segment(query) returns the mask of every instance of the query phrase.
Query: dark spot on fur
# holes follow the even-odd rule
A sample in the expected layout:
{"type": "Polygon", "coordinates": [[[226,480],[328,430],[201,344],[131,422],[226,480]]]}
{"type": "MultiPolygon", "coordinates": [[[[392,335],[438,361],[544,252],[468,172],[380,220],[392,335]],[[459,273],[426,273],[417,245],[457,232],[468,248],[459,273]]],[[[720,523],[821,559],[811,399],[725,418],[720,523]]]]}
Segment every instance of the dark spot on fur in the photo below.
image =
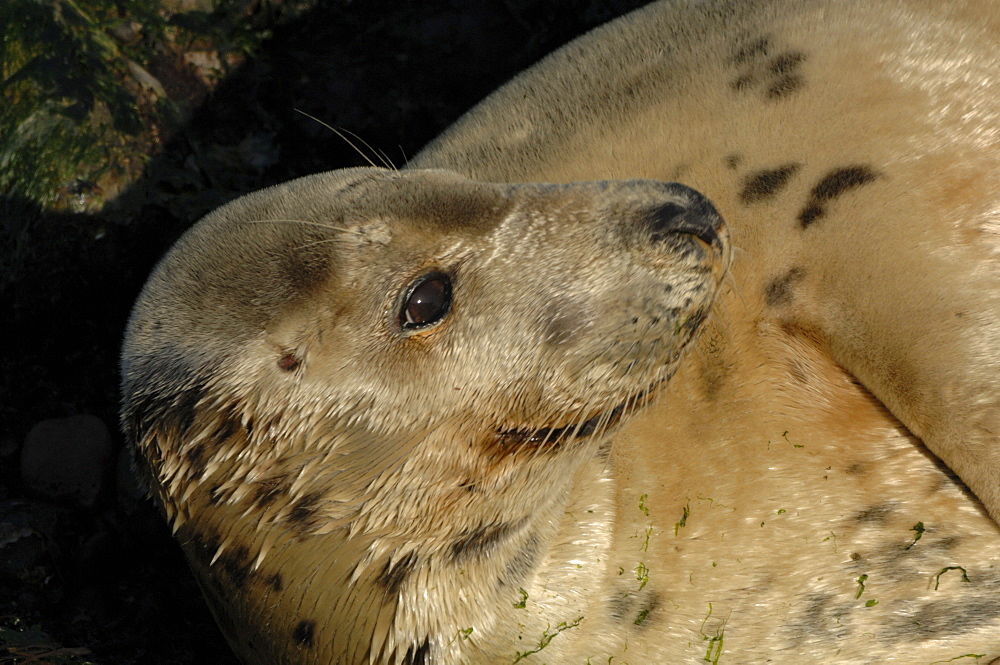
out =
{"type": "Polygon", "coordinates": [[[808,606],[806,612],[807,614],[816,615],[824,614],[826,609],[834,599],[834,595],[827,593],[814,593],[807,597],[808,606]]]}
{"type": "Polygon", "coordinates": [[[613,596],[608,600],[609,610],[609,614],[611,618],[617,621],[621,621],[632,616],[632,611],[636,604],[636,596],[631,592],[622,594],[620,593],[613,596]]]}
{"type": "Polygon", "coordinates": [[[737,50],[730,59],[730,64],[740,69],[739,76],[730,82],[730,87],[735,91],[745,91],[751,88],[763,88],[764,99],[773,100],[785,98],[805,85],[804,77],[799,73],[800,66],[806,59],[806,54],[800,51],[786,51],[765,62],[772,48],[767,38],[762,38],[737,50]]]}
{"type": "Polygon", "coordinates": [[[458,561],[483,555],[503,541],[521,525],[502,524],[485,525],[469,531],[464,532],[461,538],[453,543],[451,548],[453,560],[458,561]]]}
{"type": "Polygon", "coordinates": [[[853,518],[856,522],[875,524],[880,524],[884,523],[892,512],[896,508],[895,504],[889,503],[875,505],[856,513],[853,518]]]}
{"type": "Polygon", "coordinates": [[[507,563],[502,584],[513,587],[521,585],[523,581],[530,573],[534,567],[541,549],[541,545],[536,535],[531,533],[521,547],[507,563]]]}
{"type": "Polygon", "coordinates": [[[727,168],[731,170],[735,170],[742,163],[743,159],[741,155],[737,154],[731,154],[724,157],[724,162],[727,168]]]}
{"type": "Polygon", "coordinates": [[[302,620],[294,628],[292,634],[292,638],[299,647],[309,649],[314,647],[315,621],[309,620],[302,620]]]}
{"type": "Polygon", "coordinates": [[[716,327],[709,327],[702,334],[700,340],[701,352],[693,355],[697,360],[702,381],[702,390],[706,401],[715,401],[720,391],[732,369],[732,365],[726,353],[726,342],[716,327]]]}
{"type": "Polygon", "coordinates": [[[655,592],[647,590],[638,592],[629,591],[611,596],[608,600],[608,610],[610,618],[617,622],[636,625],[644,629],[651,627],[654,611],[661,606],[661,596],[655,592]]]}
{"type": "Polygon", "coordinates": [[[691,169],[691,164],[682,163],[673,167],[673,168],[669,173],[669,177],[666,178],[667,181],[678,182],[683,182],[688,179],[686,175],[691,169]]]}
{"type": "Polygon", "coordinates": [[[879,634],[882,639],[895,640],[931,639],[939,638],[943,635],[952,636],[968,633],[994,623],[1000,615],[1000,594],[995,593],[983,598],[966,597],[927,602],[912,609],[904,607],[891,614],[890,621],[879,634]]]}
{"type": "Polygon", "coordinates": [[[257,507],[262,508],[270,505],[279,497],[288,493],[287,479],[286,475],[282,474],[263,479],[257,483],[253,491],[253,502],[257,507]]]}
{"type": "Polygon", "coordinates": [[[216,442],[224,441],[231,438],[241,431],[242,427],[237,416],[231,410],[223,416],[210,438],[216,442]]]}
{"type": "Polygon", "coordinates": [[[265,582],[274,592],[280,592],[284,589],[283,578],[280,572],[276,572],[266,578],[265,582]]]}
{"type": "Polygon", "coordinates": [[[219,557],[218,562],[222,567],[234,587],[243,587],[252,574],[249,558],[249,550],[244,546],[240,546],[224,551],[219,557]]]}
{"type": "Polygon", "coordinates": [[[208,442],[204,440],[190,447],[186,453],[186,457],[194,474],[200,474],[204,467],[203,463],[206,453],[208,442]]]}
{"type": "Polygon", "coordinates": [[[188,430],[194,422],[197,411],[197,406],[203,398],[204,390],[201,385],[181,392],[177,397],[173,406],[170,410],[169,415],[164,414],[165,419],[171,419],[174,421],[178,435],[183,436],[188,430]]]}
{"type": "Polygon", "coordinates": [[[853,463],[847,467],[845,471],[848,475],[862,475],[865,471],[867,466],[862,463],[853,463]]]}
{"type": "Polygon", "coordinates": [[[755,77],[751,74],[744,74],[731,81],[730,86],[734,91],[742,91],[747,89],[754,85],[756,81],[755,77]]]}
{"type": "Polygon", "coordinates": [[[409,552],[401,559],[393,563],[391,558],[387,560],[377,580],[378,584],[382,586],[385,591],[387,598],[392,598],[397,596],[403,584],[416,566],[418,559],[417,555],[413,552],[409,552]]]}
{"type": "Polygon", "coordinates": [[[802,227],[805,228],[811,224],[811,223],[825,215],[825,210],[818,204],[814,203],[810,203],[802,210],[799,216],[799,220],[802,227]]]}
{"type": "Polygon", "coordinates": [[[942,464],[938,464],[938,469],[941,473],[936,481],[926,490],[929,495],[934,495],[941,491],[948,490],[957,490],[967,496],[970,496],[970,491],[959,477],[950,469],[942,464]]]}
{"type": "Polygon", "coordinates": [[[832,626],[838,625],[837,618],[840,613],[835,603],[835,596],[828,593],[819,592],[806,595],[803,609],[786,618],[783,624],[783,629],[790,632],[790,644],[794,647],[799,647],[806,643],[812,636],[828,634],[832,626]]]}
{"type": "Polygon", "coordinates": [[[214,430],[204,439],[187,450],[186,456],[194,473],[200,473],[204,468],[204,464],[209,454],[209,448],[233,437],[241,431],[241,424],[231,412],[225,412],[216,424],[214,430]]]}
{"type": "Polygon", "coordinates": [[[804,86],[804,79],[798,75],[784,75],[779,78],[769,85],[765,94],[766,98],[774,100],[783,98],[788,96],[799,89],[804,86]]]}
{"type": "Polygon", "coordinates": [[[715,401],[721,389],[724,384],[728,369],[717,362],[703,362],[702,367],[702,386],[704,397],[709,401],[715,401]]]}
{"type": "Polygon", "coordinates": [[[825,176],[812,190],[812,196],[814,200],[822,202],[834,199],[846,191],[860,187],[873,181],[878,177],[878,173],[866,165],[857,165],[833,170],[825,176]]]}
{"type": "Polygon", "coordinates": [[[291,510],[288,518],[289,522],[301,530],[308,529],[311,525],[311,521],[318,511],[320,501],[322,497],[322,492],[319,491],[308,494],[299,499],[294,505],[291,510]]]}
{"type": "MultiPolygon", "coordinates": [[[[203,385],[199,384],[179,391],[171,397],[158,392],[130,391],[126,386],[125,393],[131,399],[122,408],[122,425],[129,443],[136,445],[141,444],[150,434],[163,433],[172,446],[174,441],[180,440],[193,424],[198,411],[198,405],[205,393],[203,385]]],[[[140,376],[129,381],[135,384],[153,383],[153,379],[141,375],[159,376],[156,383],[175,381],[182,385],[190,381],[185,376],[171,376],[179,372],[169,362],[161,361],[145,363],[150,367],[138,366],[132,371],[140,376]]],[[[158,446],[150,446],[146,455],[155,470],[159,468],[162,461],[156,454],[158,446]]],[[[178,368],[182,369],[187,365],[180,363],[178,368]]]]}
{"type": "Polygon", "coordinates": [[[429,640],[425,640],[420,646],[411,645],[407,651],[403,661],[403,665],[425,665],[429,662],[430,652],[429,640]]]}
{"type": "Polygon", "coordinates": [[[800,267],[794,267],[788,271],[785,275],[774,279],[765,287],[765,301],[768,306],[774,307],[787,305],[792,301],[794,294],[793,292],[795,287],[805,276],[805,270],[800,267]]]}
{"type": "MultiPolygon", "coordinates": [[[[186,351],[168,346],[154,356],[133,359],[133,364],[125,369],[123,392],[126,398],[122,406],[122,424],[128,443],[140,446],[149,436],[160,434],[165,436],[169,442],[179,440],[193,424],[197,413],[197,408],[205,393],[204,381],[198,377],[209,375],[215,370],[213,366],[193,367],[186,351]],[[154,386],[178,386],[177,391],[149,390],[154,386]]],[[[156,445],[147,450],[147,456],[154,469],[160,469],[162,461],[156,454],[156,445]]]]}
{"type": "Polygon", "coordinates": [[[654,592],[645,599],[645,601],[636,613],[633,623],[643,629],[648,629],[651,625],[650,616],[660,605],[660,595],[654,592]]]}
{"type": "Polygon", "coordinates": [[[769,64],[769,68],[772,73],[778,75],[786,75],[791,74],[797,70],[799,66],[806,58],[804,53],[797,51],[790,51],[781,54],[772,59],[769,64]]]}
{"type": "Polygon", "coordinates": [[[774,169],[764,170],[751,174],[745,178],[743,188],[739,194],[740,201],[745,204],[753,203],[774,197],[789,181],[799,168],[798,164],[790,163],[778,167],[774,169]]]}
{"type": "Polygon", "coordinates": [[[878,177],[879,173],[867,165],[854,165],[835,169],[822,178],[811,191],[811,197],[799,215],[800,225],[805,228],[825,215],[825,208],[823,204],[837,198],[845,192],[861,187],[870,183],[878,177]]]}
{"type": "Polygon", "coordinates": [[[855,552],[850,554],[850,559],[853,561],[858,561],[862,559],[862,557],[860,553],[855,552]]]}
{"type": "Polygon", "coordinates": [[[753,60],[767,55],[770,47],[770,39],[767,37],[761,37],[735,50],[730,59],[731,64],[740,65],[746,64],[753,60]]]}
{"type": "Polygon", "coordinates": [[[960,536],[950,536],[937,539],[934,539],[927,543],[925,543],[925,547],[931,547],[936,549],[948,551],[953,549],[958,546],[962,539],[960,536]]]}

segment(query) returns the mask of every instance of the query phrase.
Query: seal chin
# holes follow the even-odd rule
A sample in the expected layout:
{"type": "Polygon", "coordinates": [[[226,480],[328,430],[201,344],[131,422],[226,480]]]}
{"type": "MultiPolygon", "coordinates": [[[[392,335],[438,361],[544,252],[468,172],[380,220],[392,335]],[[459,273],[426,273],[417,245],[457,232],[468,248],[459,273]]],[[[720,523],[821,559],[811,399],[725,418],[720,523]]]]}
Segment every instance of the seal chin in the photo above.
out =
{"type": "Polygon", "coordinates": [[[624,416],[633,414],[650,402],[658,383],[653,386],[631,396],[612,408],[600,411],[585,420],[556,427],[546,427],[534,429],[511,429],[498,432],[498,443],[504,448],[527,448],[542,451],[556,451],[571,441],[589,438],[597,434],[607,434],[619,425],[624,416]]]}

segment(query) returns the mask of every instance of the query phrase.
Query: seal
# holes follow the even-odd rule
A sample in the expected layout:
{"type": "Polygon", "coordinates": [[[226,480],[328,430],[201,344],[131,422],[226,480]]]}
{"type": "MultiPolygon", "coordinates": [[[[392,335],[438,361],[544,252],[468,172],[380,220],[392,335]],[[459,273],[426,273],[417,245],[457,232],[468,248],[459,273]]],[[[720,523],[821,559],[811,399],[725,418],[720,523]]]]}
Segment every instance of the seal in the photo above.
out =
{"type": "Polygon", "coordinates": [[[1000,658],[1000,514],[1000,345],[1000,82],[1000,6],[987,1],[677,1],[656,3],[569,44],[486,99],[400,171],[357,169],[312,176],[238,199],[197,224],[159,264],[135,306],[123,349],[123,426],[225,635],[246,663],[580,663],[949,662],[1000,658]]]}
{"type": "MultiPolygon", "coordinates": [[[[607,438],[621,420],[647,403],[675,371],[685,346],[706,317],[729,260],[727,232],[711,203],[686,186],[649,181],[562,185],[489,185],[441,171],[392,172],[370,169],[322,174],[241,199],[211,215],[185,236],[156,269],[136,307],[126,344],[126,426],[138,441],[169,517],[234,648],[250,662],[419,662],[421,652],[457,661],[467,657],[453,625],[480,626],[482,607],[499,628],[525,619],[513,601],[539,570],[564,566],[545,559],[561,545],[553,528],[571,503],[611,511],[608,489],[597,507],[593,484],[572,479],[604,476],[607,438]],[[453,604],[454,615],[434,609],[453,604]],[[284,635],[268,644],[261,635],[284,635]]],[[[540,633],[561,620],[561,609],[553,606],[529,622],[540,633]]],[[[480,657],[495,661],[504,651],[479,647],[480,657]]],[[[605,602],[595,588],[591,605],[605,602]]]]}

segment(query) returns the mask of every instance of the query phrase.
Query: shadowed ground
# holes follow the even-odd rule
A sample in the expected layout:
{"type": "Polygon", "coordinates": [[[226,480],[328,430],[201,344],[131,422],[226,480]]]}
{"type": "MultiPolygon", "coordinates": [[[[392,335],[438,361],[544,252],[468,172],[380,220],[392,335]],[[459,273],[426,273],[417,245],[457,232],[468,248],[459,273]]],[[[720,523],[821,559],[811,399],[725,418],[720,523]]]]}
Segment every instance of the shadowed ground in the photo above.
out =
{"type": "Polygon", "coordinates": [[[491,2],[369,0],[365,2],[277,2],[176,0],[168,12],[156,2],[99,0],[8,0],[0,12],[0,76],[0,303],[6,336],[0,403],[0,662],[67,663],[234,663],[169,535],[150,504],[135,500],[116,464],[122,440],[117,431],[117,353],[128,310],[156,259],[192,223],[212,208],[245,192],[308,173],[365,163],[365,159],[333,132],[298,111],[354,133],[398,165],[489,91],[563,42],[643,2],[639,0],[511,0],[491,2]],[[93,414],[109,428],[98,443],[72,431],[64,435],[74,451],[100,450],[94,493],[55,492],[36,477],[66,462],[66,456],[34,457],[31,478],[21,469],[24,443],[37,423],[78,414],[93,414]]]}

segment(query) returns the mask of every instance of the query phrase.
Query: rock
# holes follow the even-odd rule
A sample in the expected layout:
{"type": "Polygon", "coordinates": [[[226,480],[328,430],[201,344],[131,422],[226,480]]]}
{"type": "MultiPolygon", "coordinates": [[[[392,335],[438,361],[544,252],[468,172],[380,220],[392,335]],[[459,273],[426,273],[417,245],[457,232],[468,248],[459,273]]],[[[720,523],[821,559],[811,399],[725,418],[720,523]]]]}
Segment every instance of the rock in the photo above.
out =
{"type": "Polygon", "coordinates": [[[58,554],[55,538],[60,510],[54,507],[27,501],[0,501],[0,582],[40,584],[53,574],[53,564],[58,554]]]}
{"type": "Polygon", "coordinates": [[[49,499],[68,499],[81,506],[91,507],[108,478],[112,457],[112,445],[109,430],[99,418],[85,414],[39,422],[31,429],[23,445],[20,466],[22,481],[31,492],[49,499]]]}

